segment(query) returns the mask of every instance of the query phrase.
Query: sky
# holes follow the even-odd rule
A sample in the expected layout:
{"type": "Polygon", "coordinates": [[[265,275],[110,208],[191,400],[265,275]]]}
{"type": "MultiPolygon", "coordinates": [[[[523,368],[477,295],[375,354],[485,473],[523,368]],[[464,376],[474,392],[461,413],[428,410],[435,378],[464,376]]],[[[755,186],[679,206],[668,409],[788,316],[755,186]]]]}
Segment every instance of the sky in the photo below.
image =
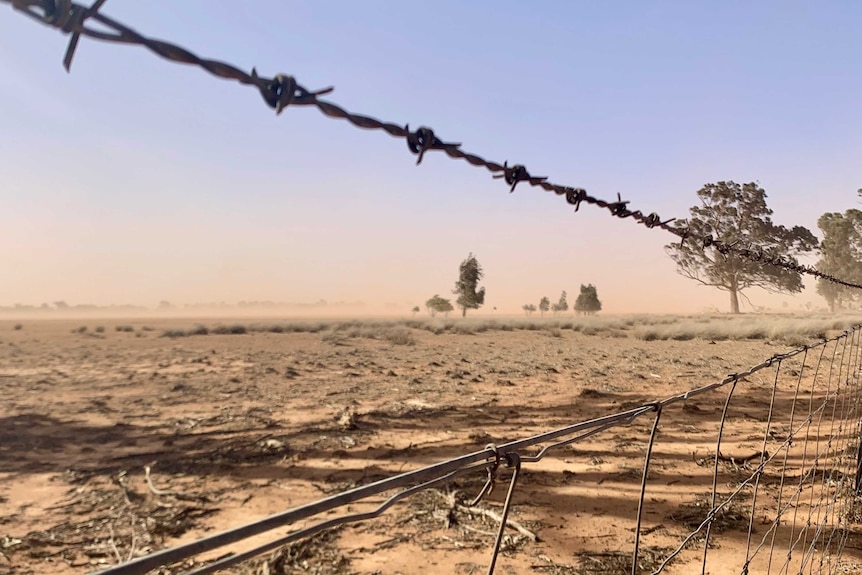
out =
{"type": "MultiPolygon", "coordinates": [[[[277,117],[255,90],[158,57],[144,48],[82,39],[69,74],[61,67],[67,36],[0,5],[0,305],[53,302],[148,305],[251,300],[356,302],[410,308],[436,294],[450,294],[460,262],[472,252],[485,269],[486,312],[517,313],[522,305],[567,290],[573,300],[581,284],[595,284],[606,313],[728,311],[728,295],[681,277],[662,247],[675,238],[584,204],[577,214],[560,197],[521,184],[514,193],[485,170],[430,152],[419,167],[403,141],[328,118],[311,107],[289,108],[277,117]]],[[[704,183],[725,180],[761,183],[778,224],[815,227],[819,214],[859,207],[855,191],[862,186],[862,57],[862,2],[509,1],[363,2],[261,0],[246,4],[208,0],[111,0],[101,11],[142,33],[267,76],[290,74],[309,90],[335,86],[326,98],[352,111],[403,125],[431,127],[440,138],[493,161],[525,164],[530,172],[610,200],[618,193],[635,209],[684,219],[704,183]]],[[[749,292],[753,305],[825,305],[809,279],[800,297],[749,292]]]]}

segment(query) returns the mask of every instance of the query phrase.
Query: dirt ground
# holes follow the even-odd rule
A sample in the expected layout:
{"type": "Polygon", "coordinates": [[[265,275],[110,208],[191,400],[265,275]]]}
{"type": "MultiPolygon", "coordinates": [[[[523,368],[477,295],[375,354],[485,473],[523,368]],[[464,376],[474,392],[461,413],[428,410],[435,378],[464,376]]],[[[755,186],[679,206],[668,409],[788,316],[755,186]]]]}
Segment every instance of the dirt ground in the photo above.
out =
{"type": "MultiPolygon", "coordinates": [[[[615,412],[713,382],[759,363],[789,346],[769,341],[647,341],[605,333],[590,335],[572,331],[490,331],[468,335],[411,330],[411,341],[395,342],[363,337],[327,337],[319,333],[257,333],[163,337],[165,329],[193,326],[192,320],[79,320],[0,323],[0,574],[87,574],[124,560],[240,525],[354,487],[497,444],[615,412]]],[[[654,415],[646,415],[628,426],[611,429],[524,465],[509,518],[523,529],[507,528],[496,574],[629,573],[644,459],[654,415]]],[[[346,525],[225,571],[231,573],[484,574],[511,472],[504,469],[492,494],[474,506],[469,505],[486,480],[481,470],[400,502],[377,519],[346,525]]],[[[717,434],[726,388],[668,407],[662,415],[648,478],[638,572],[650,573],[706,517],[717,434]]],[[[740,382],[729,411],[721,454],[741,460],[761,450],[776,369],[769,368],[740,382]]],[[[740,573],[745,560],[753,489],[748,486],[713,525],[707,568],[709,573],[740,573]]],[[[797,425],[823,394],[812,380],[818,354],[810,353],[803,371],[801,357],[782,363],[767,453],[775,453],[791,428],[790,412],[800,369],[803,391],[795,413],[797,425]]],[[[785,561],[789,542],[810,516],[812,525],[843,510],[814,505],[821,491],[822,472],[789,508],[776,532],[773,571],[785,561]]],[[[770,544],[768,526],[776,514],[783,455],[763,473],[757,497],[751,549],[766,536],[766,545],[751,563],[751,573],[766,572],[770,544]]],[[[862,540],[852,528],[842,558],[831,556],[842,533],[809,560],[814,570],[860,573],[862,540]]],[[[828,408],[821,427],[807,430],[809,463],[818,439],[821,450],[832,431],[841,470],[856,444],[848,439],[851,423],[832,422],[828,408]]],[[[718,491],[726,496],[751,474],[750,461],[720,462],[718,491]]],[[[262,543],[315,521],[308,520],[199,556],[195,565],[262,543]]],[[[704,541],[701,533],[664,572],[699,573],[704,541]]],[[[800,478],[802,441],[793,441],[785,479],[793,487],[800,478]]],[[[322,517],[369,510],[385,499],[379,496],[322,517]]],[[[826,383],[829,361],[822,364],[818,382],[826,383]]]]}

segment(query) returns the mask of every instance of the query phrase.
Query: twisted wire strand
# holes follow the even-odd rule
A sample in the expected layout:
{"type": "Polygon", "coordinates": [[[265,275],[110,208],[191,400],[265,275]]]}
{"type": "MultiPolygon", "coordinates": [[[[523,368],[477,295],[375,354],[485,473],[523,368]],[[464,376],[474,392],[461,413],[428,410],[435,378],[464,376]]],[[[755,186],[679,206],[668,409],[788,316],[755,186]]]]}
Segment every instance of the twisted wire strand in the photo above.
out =
{"type": "Polygon", "coordinates": [[[583,202],[606,210],[614,217],[631,219],[648,228],[659,228],[676,236],[681,243],[692,242],[705,250],[711,247],[726,257],[730,255],[808,275],[850,288],[862,289],[862,284],[842,279],[819,270],[814,266],[800,264],[793,255],[777,253],[774,249],[737,242],[726,242],[712,236],[697,234],[688,227],[686,221],[675,218],[664,219],[655,212],[645,214],[640,210],[631,210],[618,192],[616,200],[608,200],[593,196],[584,189],[550,182],[547,177],[532,175],[524,165],[495,162],[461,149],[461,143],[444,142],[429,128],[423,126],[412,132],[409,127],[350,112],[336,104],[318,97],[333,92],[333,87],[310,91],[289,74],[277,74],[271,78],[260,76],[254,67],[250,73],[230,64],[218,60],[203,58],[176,44],[144,36],[133,29],[103,14],[100,10],[105,0],[98,0],[90,7],[68,0],[0,0],[32,18],[72,36],[63,62],[66,69],[70,69],[75,48],[81,36],[105,42],[143,46],[167,61],[195,66],[217,77],[256,88],[266,104],[280,114],[289,106],[314,106],[327,117],[345,120],[357,128],[384,131],[391,136],[405,140],[409,150],[417,156],[417,166],[428,151],[440,151],[452,159],[462,160],[473,166],[487,169],[494,178],[505,182],[511,193],[521,183],[560,195],[577,211],[583,202]],[[91,19],[112,31],[106,32],[86,26],[91,19]]]}

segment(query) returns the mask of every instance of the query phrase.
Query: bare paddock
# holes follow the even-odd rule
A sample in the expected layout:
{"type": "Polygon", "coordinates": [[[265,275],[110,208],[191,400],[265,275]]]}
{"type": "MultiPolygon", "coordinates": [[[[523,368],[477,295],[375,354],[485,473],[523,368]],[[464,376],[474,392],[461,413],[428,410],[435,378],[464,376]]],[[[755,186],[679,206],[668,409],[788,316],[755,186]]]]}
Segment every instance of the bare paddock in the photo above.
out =
{"type": "MultiPolygon", "coordinates": [[[[552,319],[540,330],[465,322],[457,330],[394,322],[334,322],[317,329],[269,330],[286,322],[207,322],[175,321],[97,322],[92,322],[32,321],[2,330],[0,384],[5,400],[0,408],[0,516],[3,526],[2,561],[11,573],[87,573],[198,539],[382,479],[543,432],[619,412],[722,380],[795,348],[777,339],[643,339],[647,321],[594,324],[592,330],[552,319]]],[[[636,527],[644,466],[656,417],[655,411],[547,453],[540,461],[522,463],[496,565],[501,573],[629,573],[636,536],[639,540],[638,571],[681,573],[700,568],[709,527],[707,566],[711,573],[739,573],[748,558],[751,573],[780,568],[851,569],[859,562],[854,490],[857,438],[858,337],[853,331],[700,395],[662,408],[652,447],[639,531],[636,527]],[[716,460],[716,442],[728,399],[720,451],[716,460]]],[[[474,503],[486,482],[488,465],[402,499],[376,519],[337,526],[226,569],[233,573],[361,573],[484,572],[490,559],[513,469],[502,463],[492,493],[474,503]]],[[[376,509],[396,489],[193,558],[169,571],[177,574],[256,547],[322,520],[376,509]]],[[[524,460],[540,452],[538,446],[519,451],[524,460]]]]}

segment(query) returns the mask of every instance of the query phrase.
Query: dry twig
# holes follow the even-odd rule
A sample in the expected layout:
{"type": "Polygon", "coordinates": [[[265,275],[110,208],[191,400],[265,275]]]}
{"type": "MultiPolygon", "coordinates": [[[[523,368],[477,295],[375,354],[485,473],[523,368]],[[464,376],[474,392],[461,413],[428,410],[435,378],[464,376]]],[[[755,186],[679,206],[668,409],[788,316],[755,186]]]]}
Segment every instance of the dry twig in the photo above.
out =
{"type": "MultiPolygon", "coordinates": [[[[473,515],[485,516],[498,523],[502,521],[502,516],[492,510],[476,507],[469,507],[460,505],[456,508],[460,511],[473,515]]],[[[537,535],[527,529],[517,522],[511,519],[507,519],[506,524],[534,542],[540,541],[537,535]]]]}

